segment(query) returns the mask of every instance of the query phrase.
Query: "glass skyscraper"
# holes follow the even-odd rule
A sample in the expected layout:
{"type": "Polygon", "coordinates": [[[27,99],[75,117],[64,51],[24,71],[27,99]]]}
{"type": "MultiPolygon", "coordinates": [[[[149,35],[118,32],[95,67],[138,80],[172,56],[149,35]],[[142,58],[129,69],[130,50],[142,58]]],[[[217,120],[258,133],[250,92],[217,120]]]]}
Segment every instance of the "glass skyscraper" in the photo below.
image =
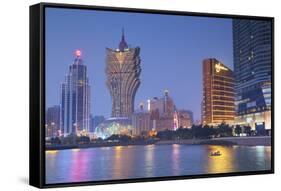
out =
{"type": "Polygon", "coordinates": [[[61,85],[61,104],[60,102],[61,110],[61,117],[60,122],[61,130],[61,134],[65,136],[72,134],[80,135],[89,131],[90,119],[90,87],[88,78],[87,73],[87,67],[83,64],[83,60],[81,58],[81,53],[78,49],[75,53],[76,57],[74,60],[73,64],[69,66],[69,73],[66,75],[65,80],[61,85]]]}
{"type": "Polygon", "coordinates": [[[233,22],[233,39],[234,61],[234,68],[236,87],[235,85],[236,95],[236,114],[235,123],[243,125],[250,125],[254,129],[261,127],[267,129],[271,129],[271,71],[272,58],[271,51],[272,36],[271,31],[271,22],[258,20],[234,19],[233,22]]]}

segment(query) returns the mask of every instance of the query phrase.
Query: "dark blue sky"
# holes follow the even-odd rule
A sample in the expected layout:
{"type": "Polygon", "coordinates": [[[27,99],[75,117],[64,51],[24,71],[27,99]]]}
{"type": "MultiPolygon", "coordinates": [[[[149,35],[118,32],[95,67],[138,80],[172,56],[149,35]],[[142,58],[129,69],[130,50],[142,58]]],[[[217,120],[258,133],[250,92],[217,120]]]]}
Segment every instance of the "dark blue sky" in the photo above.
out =
{"type": "Polygon", "coordinates": [[[216,58],[231,68],[233,68],[232,44],[232,30],[231,19],[199,17],[133,13],[111,12],[88,10],[68,9],[46,8],[46,107],[59,104],[60,85],[68,71],[69,65],[73,63],[74,56],[73,52],[77,49],[82,49],[84,62],[87,66],[88,74],[91,86],[91,110],[94,115],[103,115],[109,118],[111,111],[111,101],[108,89],[105,84],[105,47],[116,48],[120,42],[122,26],[125,28],[125,34],[127,43],[133,47],[138,46],[142,49],[140,55],[142,60],[141,64],[142,72],[140,77],[141,83],[136,95],[135,104],[137,108],[139,101],[145,101],[155,96],[162,97],[164,89],[168,89],[178,109],[188,109],[193,111],[195,119],[200,119],[200,106],[202,98],[202,60],[209,57],[216,58]]]}

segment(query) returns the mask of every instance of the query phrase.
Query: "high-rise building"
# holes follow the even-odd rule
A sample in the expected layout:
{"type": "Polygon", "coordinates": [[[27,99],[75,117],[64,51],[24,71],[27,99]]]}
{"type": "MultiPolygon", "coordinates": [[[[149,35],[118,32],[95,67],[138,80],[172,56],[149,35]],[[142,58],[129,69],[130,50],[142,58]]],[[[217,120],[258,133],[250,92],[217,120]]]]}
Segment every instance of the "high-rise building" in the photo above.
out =
{"type": "Polygon", "coordinates": [[[157,110],[159,113],[160,117],[164,117],[164,116],[168,117],[172,117],[174,115],[175,107],[173,100],[169,95],[169,91],[167,90],[164,91],[164,96],[160,98],[156,97],[148,101],[148,105],[149,111],[154,112],[157,110]]]}
{"type": "Polygon", "coordinates": [[[149,100],[148,101],[148,110],[150,114],[151,122],[151,129],[154,130],[158,131],[169,130],[174,130],[178,128],[178,119],[176,113],[176,109],[173,100],[169,95],[168,89],[164,91],[164,96],[160,98],[154,97],[153,99],[149,100]]]}
{"type": "Polygon", "coordinates": [[[180,110],[177,112],[178,114],[179,127],[186,128],[190,128],[193,124],[193,112],[188,110],[180,110]]]}
{"type": "Polygon", "coordinates": [[[233,22],[233,40],[234,62],[235,83],[236,97],[235,95],[236,114],[235,123],[242,125],[250,125],[254,130],[258,126],[262,126],[266,129],[271,129],[271,75],[272,71],[271,68],[272,60],[271,49],[272,43],[271,22],[258,20],[234,19],[233,22]]]}
{"type": "Polygon", "coordinates": [[[150,129],[150,116],[149,112],[145,111],[143,105],[143,103],[140,104],[140,109],[133,114],[132,117],[132,127],[133,129],[132,134],[135,135],[145,135],[149,133],[150,129]]]}
{"type": "Polygon", "coordinates": [[[214,58],[213,58],[203,60],[203,90],[202,113],[202,123],[204,124],[215,125],[219,124],[223,122],[230,124],[234,122],[235,111],[234,98],[234,78],[232,70],[214,58]]]}
{"type": "Polygon", "coordinates": [[[131,48],[126,44],[125,38],[124,31],[122,31],[122,36],[121,41],[119,45],[119,48],[115,49],[106,48],[106,73],[107,79],[106,83],[111,95],[112,103],[112,110],[111,117],[129,117],[133,114],[134,110],[134,101],[136,92],[140,84],[140,80],[139,78],[141,71],[140,63],[141,61],[139,54],[140,54],[140,47],[131,48]]]}
{"type": "Polygon", "coordinates": [[[47,108],[46,115],[46,137],[56,137],[60,136],[60,106],[56,105],[55,106],[49,107],[47,108]]]}
{"type": "Polygon", "coordinates": [[[89,80],[87,74],[87,66],[83,62],[81,55],[81,51],[77,50],[75,53],[75,58],[73,63],[69,67],[69,71],[65,78],[65,81],[61,85],[61,120],[60,125],[61,129],[61,133],[65,136],[72,134],[80,135],[82,133],[86,133],[89,131],[90,119],[90,89],[89,80]]]}

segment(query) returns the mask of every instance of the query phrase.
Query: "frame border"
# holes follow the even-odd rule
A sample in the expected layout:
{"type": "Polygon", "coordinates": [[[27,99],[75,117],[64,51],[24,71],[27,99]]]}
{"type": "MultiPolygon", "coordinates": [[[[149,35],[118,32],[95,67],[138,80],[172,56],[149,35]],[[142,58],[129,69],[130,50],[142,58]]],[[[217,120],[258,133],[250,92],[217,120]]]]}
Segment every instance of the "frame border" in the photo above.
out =
{"type": "Polygon", "coordinates": [[[30,150],[29,161],[29,184],[36,187],[43,188],[51,188],[62,187],[79,186],[98,185],[122,183],[128,183],[147,182],[158,181],[177,180],[201,178],[227,177],[232,176],[256,175],[265,174],[273,174],[275,169],[274,162],[274,126],[275,128],[274,119],[274,72],[274,17],[225,14],[178,11],[149,9],[117,7],[86,5],[52,3],[41,3],[30,6],[30,88],[30,142],[29,146],[30,150]],[[121,12],[157,14],[184,16],[211,17],[219,18],[240,19],[263,20],[271,22],[271,52],[272,50],[271,59],[271,103],[272,101],[271,110],[271,169],[269,170],[222,173],[209,174],[187,175],[175,176],[155,177],[131,179],[108,180],[96,181],[74,182],[46,184],[45,173],[45,129],[45,112],[45,8],[58,8],[69,9],[92,10],[102,11],[121,12]]]}

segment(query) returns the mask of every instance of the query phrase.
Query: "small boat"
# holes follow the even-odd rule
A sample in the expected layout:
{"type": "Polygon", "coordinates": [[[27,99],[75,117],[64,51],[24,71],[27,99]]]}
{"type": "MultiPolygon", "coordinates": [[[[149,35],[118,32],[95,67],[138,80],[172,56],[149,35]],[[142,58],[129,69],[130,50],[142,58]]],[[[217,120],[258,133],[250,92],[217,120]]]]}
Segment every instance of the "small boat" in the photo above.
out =
{"type": "Polygon", "coordinates": [[[219,156],[223,155],[219,152],[221,151],[214,151],[216,152],[212,152],[211,151],[210,156],[219,156]]]}

